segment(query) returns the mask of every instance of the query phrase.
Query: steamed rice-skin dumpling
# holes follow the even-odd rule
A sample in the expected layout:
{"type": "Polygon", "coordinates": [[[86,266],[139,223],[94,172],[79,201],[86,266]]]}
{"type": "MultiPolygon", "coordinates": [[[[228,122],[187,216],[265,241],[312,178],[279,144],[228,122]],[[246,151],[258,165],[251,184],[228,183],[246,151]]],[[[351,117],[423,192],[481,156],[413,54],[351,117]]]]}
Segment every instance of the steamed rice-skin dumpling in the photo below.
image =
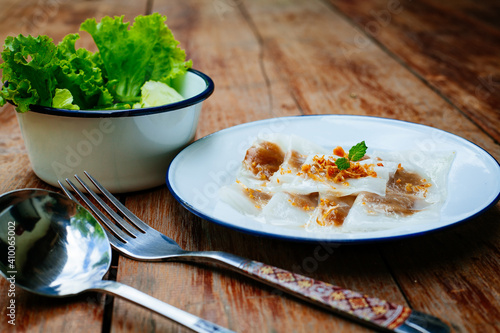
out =
{"type": "Polygon", "coordinates": [[[221,200],[243,214],[252,216],[260,222],[291,228],[302,228],[306,231],[323,232],[357,232],[383,230],[402,226],[406,224],[425,223],[439,220],[441,207],[446,199],[446,188],[448,173],[454,157],[454,152],[437,153],[409,151],[405,152],[383,151],[369,151],[356,161],[350,160],[344,147],[325,148],[295,135],[273,134],[264,139],[256,140],[247,150],[240,167],[237,172],[234,183],[224,187],[219,192],[221,200]],[[347,166],[339,167],[339,159],[347,160],[347,166]]]}

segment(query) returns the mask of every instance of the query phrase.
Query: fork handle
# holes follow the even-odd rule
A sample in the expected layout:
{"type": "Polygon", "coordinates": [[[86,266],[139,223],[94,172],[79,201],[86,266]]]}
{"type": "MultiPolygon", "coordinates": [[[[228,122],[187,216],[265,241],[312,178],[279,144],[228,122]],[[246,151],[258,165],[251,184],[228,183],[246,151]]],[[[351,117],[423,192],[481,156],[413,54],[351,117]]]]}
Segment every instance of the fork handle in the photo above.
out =
{"type": "Polygon", "coordinates": [[[205,252],[205,258],[210,258],[215,261],[223,263],[227,266],[254,279],[262,282],[309,302],[320,306],[339,315],[343,316],[379,330],[403,333],[429,332],[436,333],[445,333],[450,332],[450,327],[437,318],[424,313],[413,311],[408,307],[396,304],[366,295],[284,270],[276,267],[223,252],[205,252]]]}
{"type": "Polygon", "coordinates": [[[250,276],[289,293],[343,315],[347,315],[353,319],[366,321],[367,324],[372,324],[392,330],[401,325],[410,315],[412,311],[407,307],[390,303],[386,301],[371,297],[330,284],[284,270],[273,266],[250,260],[247,260],[241,264],[240,268],[250,276]]]}

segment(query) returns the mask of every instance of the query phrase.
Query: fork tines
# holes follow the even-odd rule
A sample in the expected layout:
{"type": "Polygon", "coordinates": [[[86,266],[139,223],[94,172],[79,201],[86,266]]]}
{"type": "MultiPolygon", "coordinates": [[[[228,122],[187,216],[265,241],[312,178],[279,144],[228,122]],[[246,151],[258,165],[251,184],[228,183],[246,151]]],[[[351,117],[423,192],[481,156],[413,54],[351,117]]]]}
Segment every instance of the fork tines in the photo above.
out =
{"type": "MultiPolygon", "coordinates": [[[[112,244],[115,243],[115,239],[123,243],[127,243],[131,238],[135,238],[138,233],[144,233],[148,226],[143,222],[129,210],[115,197],[88,173],[84,171],[85,174],[92,183],[109,201],[118,211],[114,210],[100,197],[77,175],[74,176],[81,185],[87,192],[108,215],[104,214],[73,182],[66,178],[66,181],[69,185],[94,214],[109,230],[105,230],[112,244]],[[121,213],[129,221],[127,221],[118,214],[117,211],[121,213]]],[[[78,202],[74,195],[59,181],[58,183],[67,196],[74,201],[78,202]]]]}

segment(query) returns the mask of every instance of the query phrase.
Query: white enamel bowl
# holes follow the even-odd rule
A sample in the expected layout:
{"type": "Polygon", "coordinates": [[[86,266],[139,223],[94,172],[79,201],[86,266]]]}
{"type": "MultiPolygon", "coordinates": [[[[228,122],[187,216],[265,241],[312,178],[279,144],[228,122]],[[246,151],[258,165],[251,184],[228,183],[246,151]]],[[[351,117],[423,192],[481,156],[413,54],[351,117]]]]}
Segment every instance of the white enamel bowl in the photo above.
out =
{"type": "Polygon", "coordinates": [[[90,173],[112,192],[117,193],[143,190],[164,184],[164,178],[170,163],[177,153],[194,139],[203,101],[211,95],[214,89],[214,83],[208,76],[198,71],[190,69],[184,76],[175,80],[172,85],[185,99],[180,102],[158,107],[128,110],[83,111],[65,110],[36,106],[32,106],[31,111],[24,113],[16,113],[33,170],[38,177],[51,185],[58,186],[57,181],[72,178],[74,174],[82,174],[84,170],[90,173]]]}

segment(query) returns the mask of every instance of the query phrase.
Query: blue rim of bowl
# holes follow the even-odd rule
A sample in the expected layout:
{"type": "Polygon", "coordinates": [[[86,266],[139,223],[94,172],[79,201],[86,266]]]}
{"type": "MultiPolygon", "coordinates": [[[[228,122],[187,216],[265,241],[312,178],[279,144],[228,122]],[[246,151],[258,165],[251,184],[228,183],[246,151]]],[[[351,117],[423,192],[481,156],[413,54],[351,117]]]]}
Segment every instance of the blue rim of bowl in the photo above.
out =
{"type": "Polygon", "coordinates": [[[34,112],[44,114],[70,117],[85,118],[99,118],[122,117],[128,117],[141,116],[174,111],[199,103],[208,98],[213,92],[215,88],[213,80],[207,75],[197,70],[189,68],[188,71],[202,78],[206,84],[206,88],[200,93],[190,98],[177,102],[161,106],[147,108],[135,109],[107,110],[76,110],[60,109],[37,105],[30,105],[30,112],[34,112]]]}

